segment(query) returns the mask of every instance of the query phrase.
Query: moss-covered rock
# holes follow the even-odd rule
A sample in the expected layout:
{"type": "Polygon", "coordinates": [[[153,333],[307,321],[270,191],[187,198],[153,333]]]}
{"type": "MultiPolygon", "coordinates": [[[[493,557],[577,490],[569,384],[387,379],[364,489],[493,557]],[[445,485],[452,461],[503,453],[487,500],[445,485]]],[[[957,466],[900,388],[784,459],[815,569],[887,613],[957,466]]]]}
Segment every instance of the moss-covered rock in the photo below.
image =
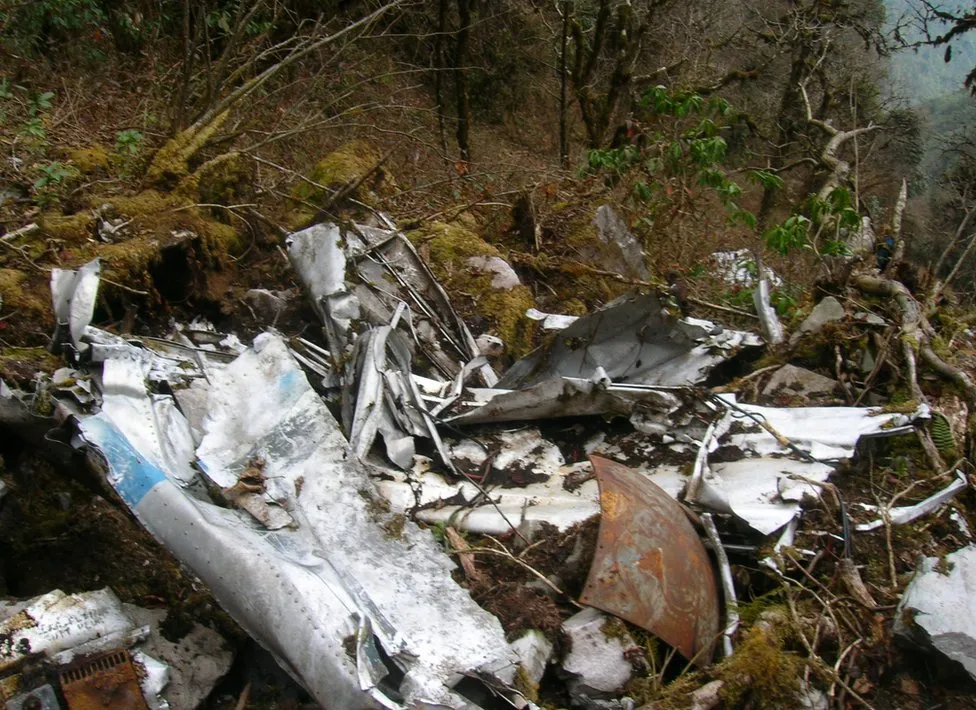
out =
{"type": "Polygon", "coordinates": [[[430,266],[452,297],[454,305],[475,331],[488,331],[504,340],[509,356],[519,357],[531,349],[537,323],[525,317],[525,312],[535,304],[528,287],[517,285],[510,288],[500,288],[493,286],[496,274],[469,264],[471,257],[503,257],[499,250],[462,226],[435,222],[408,233],[408,237],[420,248],[430,266]]]}
{"type": "Polygon", "coordinates": [[[0,298],[3,304],[1,315],[8,317],[12,322],[29,323],[36,329],[45,329],[53,325],[51,298],[48,291],[38,290],[25,271],[9,268],[0,268],[0,298]]]}
{"type": "Polygon", "coordinates": [[[71,215],[63,215],[55,213],[45,213],[39,216],[37,222],[42,231],[47,237],[61,241],[67,244],[78,244],[83,243],[92,237],[94,233],[94,219],[88,210],[71,215]]]}
{"type": "Polygon", "coordinates": [[[69,150],[67,154],[68,159],[77,169],[80,174],[85,175],[90,175],[102,171],[108,172],[110,165],[110,155],[103,145],[95,144],[88,148],[80,148],[69,150]]]}
{"type": "MultiPolygon", "coordinates": [[[[192,174],[183,179],[175,193],[195,203],[227,205],[239,204],[249,194],[253,176],[250,163],[244,155],[238,152],[229,152],[221,155],[203,164],[192,174]]],[[[215,216],[226,222],[229,218],[226,213],[214,212],[215,216]]]]}
{"type": "Polygon", "coordinates": [[[779,633],[763,624],[756,624],[737,647],[734,655],[724,660],[715,670],[715,675],[724,682],[720,695],[726,707],[780,708],[794,706],[797,702],[803,661],[798,655],[787,650],[779,633]]]}
{"type": "Polygon", "coordinates": [[[51,354],[47,349],[39,347],[11,347],[5,348],[0,357],[0,377],[9,384],[21,388],[28,389],[38,372],[51,373],[63,364],[61,359],[51,354]]]}
{"type": "Polygon", "coordinates": [[[189,162],[209,140],[227,119],[230,111],[226,111],[212,118],[207,124],[201,126],[193,125],[174,136],[157,151],[152,160],[146,174],[148,184],[155,187],[171,187],[175,185],[190,172],[189,162]]]}
{"type": "Polygon", "coordinates": [[[311,182],[299,181],[292,190],[291,195],[295,202],[296,213],[292,222],[295,227],[305,223],[315,217],[314,207],[324,205],[337,191],[354,184],[372,171],[368,178],[350,196],[368,204],[375,205],[381,196],[389,194],[397,187],[392,176],[383,166],[377,168],[383,157],[375,147],[364,141],[354,141],[343,145],[323,158],[315,165],[307,176],[311,182]]]}

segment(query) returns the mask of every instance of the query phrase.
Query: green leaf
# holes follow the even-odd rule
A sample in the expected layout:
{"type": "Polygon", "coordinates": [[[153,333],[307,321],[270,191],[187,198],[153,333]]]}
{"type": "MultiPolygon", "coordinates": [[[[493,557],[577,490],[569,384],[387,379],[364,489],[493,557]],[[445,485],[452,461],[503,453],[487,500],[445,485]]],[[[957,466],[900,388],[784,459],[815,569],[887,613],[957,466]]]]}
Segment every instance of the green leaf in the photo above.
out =
{"type": "Polygon", "coordinates": [[[734,208],[729,217],[729,221],[731,225],[741,224],[751,229],[755,229],[757,226],[757,219],[754,214],[741,208],[734,208]]]}
{"type": "Polygon", "coordinates": [[[776,174],[767,170],[759,169],[746,171],[746,179],[767,189],[781,189],[785,184],[782,178],[776,174]]]}
{"type": "Polygon", "coordinates": [[[635,196],[645,202],[651,199],[651,188],[643,181],[638,181],[634,184],[633,191],[635,196]]]}

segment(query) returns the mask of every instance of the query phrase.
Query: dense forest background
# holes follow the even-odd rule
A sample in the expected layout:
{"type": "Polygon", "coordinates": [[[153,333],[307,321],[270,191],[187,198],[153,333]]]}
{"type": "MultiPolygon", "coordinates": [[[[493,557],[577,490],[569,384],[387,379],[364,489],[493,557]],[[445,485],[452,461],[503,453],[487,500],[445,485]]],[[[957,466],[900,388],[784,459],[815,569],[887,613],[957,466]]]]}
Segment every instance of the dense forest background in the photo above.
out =
{"type": "MultiPolygon", "coordinates": [[[[635,289],[658,294],[661,311],[704,318],[763,335],[767,346],[719,367],[695,392],[710,406],[718,391],[777,406],[817,403],[939,413],[913,430],[918,443],[870,444],[812,502],[795,549],[820,550],[772,573],[766,565],[771,545],[748,545],[748,560],[736,568],[744,634],[733,655],[711,669],[678,671],[654,637],[641,637],[649,667],[633,694],[648,708],[690,707],[690,693],[711,674],[727,679],[723,707],[799,708],[802,689],[822,685],[833,707],[972,708],[972,683],[947,682],[932,659],[904,653],[892,636],[899,601],[921,554],[940,557],[972,540],[976,506],[970,489],[959,496],[960,528],[937,516],[894,528],[888,513],[940,491],[958,471],[970,480],[976,419],[976,71],[976,4],[944,5],[922,0],[23,0],[0,0],[0,379],[45,417],[53,412],[45,375],[65,366],[59,348],[68,318],[55,323],[51,274],[101,261],[92,325],[123,336],[158,338],[187,323],[248,339],[272,327],[330,366],[316,370],[316,384],[356,362],[315,325],[334,291],[309,306],[286,250],[288,235],[319,222],[394,226],[410,241],[456,311],[501,371],[552,337],[529,313],[584,315],[635,289]],[[829,383],[823,400],[761,385],[786,363],[829,383]],[[883,511],[883,529],[861,535],[852,551],[848,511],[883,511]]],[[[165,569],[118,553],[119,533],[93,535],[86,527],[109,516],[69,512],[58,489],[29,465],[8,485],[20,511],[0,529],[12,541],[0,573],[7,594],[27,597],[68,579],[79,590],[165,569]]],[[[190,579],[185,593],[168,579],[124,586],[128,600],[162,594],[172,609],[195,612],[209,604],[190,579]]],[[[0,460],[29,459],[34,447],[0,435],[0,460]]],[[[344,273],[344,288],[362,278],[365,258],[344,273]]],[[[561,695],[548,708],[568,707],[561,695]]]]}
{"type": "MultiPolygon", "coordinates": [[[[919,289],[947,277],[962,300],[973,291],[969,223],[974,208],[971,145],[972,103],[964,83],[976,60],[965,7],[945,11],[922,0],[765,2],[568,0],[556,2],[463,0],[311,3],[300,0],[138,0],[4,0],[0,5],[0,46],[4,54],[0,91],[0,138],[5,152],[0,218],[8,231],[36,219],[49,242],[46,257],[70,261],[102,253],[120,283],[133,279],[151,293],[153,254],[99,236],[100,206],[125,195],[136,233],[165,232],[195,216],[248,232],[291,229],[335,213],[363,194],[410,226],[462,216],[476,224],[478,235],[534,273],[547,273],[554,293],[573,282],[566,263],[586,263],[592,211],[603,201],[616,204],[647,257],[634,274],[662,281],[678,272],[706,291],[713,288],[708,260],[716,250],[749,248],[784,273],[775,297],[786,313],[803,298],[828,261],[887,237],[897,213],[899,248],[916,266],[919,289]],[[371,175],[343,192],[340,172],[371,175]],[[903,179],[908,185],[908,209],[897,209],[903,179]]],[[[581,308],[597,305],[618,289],[601,282],[578,293],[581,308]]],[[[708,294],[728,303],[746,303],[750,295],[724,291],[708,294]]],[[[212,256],[219,259],[228,246],[217,237],[212,256]]]]}

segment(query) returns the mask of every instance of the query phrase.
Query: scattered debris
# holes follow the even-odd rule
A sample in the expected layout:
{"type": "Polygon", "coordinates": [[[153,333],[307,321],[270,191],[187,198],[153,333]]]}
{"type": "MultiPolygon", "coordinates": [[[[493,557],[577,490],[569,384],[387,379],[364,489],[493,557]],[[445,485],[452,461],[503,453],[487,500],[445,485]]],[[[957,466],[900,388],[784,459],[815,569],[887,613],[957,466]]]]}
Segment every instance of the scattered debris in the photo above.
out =
{"type": "MultiPolygon", "coordinates": [[[[762,367],[769,380],[753,379],[751,393],[706,389],[704,383],[726,380],[763,346],[784,339],[768,293],[780,279],[742,251],[714,255],[736,285],[753,285],[764,338],[679,314],[665,294],[631,292],[580,318],[518,308],[543,345],[498,375],[507,344],[482,324],[476,339],[413,243],[381,212],[365,223],[319,224],[288,236],[287,255],[322,325],[322,337],[282,337],[274,328],[294,311],[293,292],[251,287],[239,301],[264,329],[249,346],[204,320],[169,325],[161,337],[120,335],[91,326],[99,285],[99,261],[51,275],[57,334],[72,366],[0,387],[0,422],[34,442],[56,442],[65,456],[77,451],[147,530],[210,589],[221,607],[323,706],[375,708],[537,708],[541,689],[557,681],[574,707],[628,709],[652,675],[679,668],[714,679],[683,696],[692,708],[714,708],[747,696],[752,655],[780,654],[772,665],[791,679],[780,691],[800,707],[827,708],[839,686],[858,699],[836,670],[866,637],[845,646],[832,675],[812,660],[810,668],[832,684],[828,693],[795,673],[801,666],[786,643],[814,641],[842,645],[833,610],[798,609],[788,593],[786,610],[747,611],[738,576],[747,566],[768,568],[775,595],[790,589],[792,571],[831,564],[852,602],[875,611],[885,591],[865,584],[853,555],[852,529],[864,535],[898,526],[932,515],[970,485],[965,466],[953,463],[951,484],[940,476],[912,483],[884,504],[851,503],[837,475],[872,438],[931,436],[926,456],[956,461],[968,434],[966,404],[947,392],[929,407],[918,399],[903,407],[814,406],[854,400],[838,353],[837,380],[780,360],[762,367]]],[[[198,624],[176,645],[158,633],[164,612],[126,606],[105,590],[69,597],[58,592],[5,611],[0,671],[8,677],[41,662],[46,674],[29,676],[34,697],[90,698],[89,671],[112,673],[114,691],[152,708],[195,709],[230,665],[232,653],[218,634],[198,624]]],[[[923,562],[898,608],[897,632],[959,661],[976,678],[965,597],[972,546],[923,562]]],[[[842,301],[828,296],[816,306],[790,341],[837,321],[874,336],[871,360],[847,358],[847,372],[875,375],[885,359],[874,313],[847,319],[842,301]]],[[[639,242],[609,205],[594,220],[617,272],[636,280],[649,278],[639,242]]],[[[503,258],[488,253],[458,262],[499,291],[526,289],[503,258]]],[[[952,534],[969,542],[969,520],[954,510],[952,534]]],[[[126,225],[103,220],[99,233],[107,241],[126,225]]],[[[4,699],[24,706],[0,681],[4,699]]],[[[891,587],[897,586],[894,555],[890,555],[891,587]]]]}
{"type": "Polygon", "coordinates": [[[586,698],[596,698],[609,699],[620,694],[635,672],[625,653],[636,644],[629,633],[621,628],[612,628],[612,619],[594,608],[586,608],[563,622],[562,631],[567,636],[570,650],[562,662],[562,669],[572,677],[569,685],[571,695],[586,698]]]}
{"type": "MultiPolygon", "coordinates": [[[[884,526],[886,519],[889,524],[903,525],[929,514],[933,513],[968,487],[968,477],[961,471],[956,471],[956,477],[949,485],[931,496],[913,505],[883,509],[883,518],[856,526],[857,531],[870,531],[884,526]]],[[[877,509],[866,505],[861,506],[869,510],[877,509]]]]}
{"type": "Polygon", "coordinates": [[[580,598],[583,603],[611,613],[645,629],[675,648],[688,660],[703,665],[710,661],[712,646],[719,632],[719,597],[715,573],[704,546],[679,505],[652,482],[621,465],[593,455],[591,459],[600,487],[601,515],[597,551],[586,585],[580,598]]]}
{"type": "Polygon", "coordinates": [[[833,296],[827,296],[819,302],[801,324],[790,340],[791,345],[796,342],[805,334],[818,333],[826,324],[842,320],[845,316],[844,306],[833,296]]]}
{"type": "Polygon", "coordinates": [[[960,664],[970,676],[976,678],[976,612],[972,590],[976,584],[976,547],[971,545],[946,555],[942,559],[927,557],[921,561],[912,581],[905,590],[895,616],[894,634],[922,646],[934,649],[948,658],[960,664]]]}
{"type": "MultiPolygon", "coordinates": [[[[715,252],[710,256],[714,266],[713,273],[728,284],[749,288],[755,286],[757,281],[757,271],[755,255],[748,249],[738,249],[740,250],[715,252]]],[[[774,287],[782,285],[782,279],[769,267],[763,265],[763,272],[770,285],[774,287]]]]}
{"type": "MultiPolygon", "coordinates": [[[[0,635],[4,640],[0,647],[0,698],[19,708],[44,707],[43,702],[50,702],[58,688],[69,708],[106,707],[185,710],[197,704],[171,704],[164,688],[171,680],[170,667],[151,654],[157,645],[146,641],[154,634],[144,616],[150,612],[122,604],[110,588],[70,596],[57,589],[22,604],[1,609],[0,635]]],[[[221,675],[229,668],[229,652],[225,651],[226,663],[218,675],[200,676],[194,692],[198,701],[207,695],[221,675]]],[[[49,707],[60,708],[56,700],[49,707]]]]}
{"type": "Polygon", "coordinates": [[[840,387],[840,383],[835,380],[803,368],[792,365],[786,364],[775,371],[761,392],[768,396],[784,395],[788,397],[798,397],[808,401],[836,394],[840,387]]]}
{"type": "Polygon", "coordinates": [[[177,642],[168,641],[160,631],[168,611],[161,609],[147,609],[123,603],[125,612],[137,625],[150,627],[149,636],[139,644],[139,651],[167,665],[169,681],[161,694],[172,710],[192,710],[200,706],[220,679],[230,670],[234,655],[232,650],[224,639],[212,629],[197,623],[177,642]]]}

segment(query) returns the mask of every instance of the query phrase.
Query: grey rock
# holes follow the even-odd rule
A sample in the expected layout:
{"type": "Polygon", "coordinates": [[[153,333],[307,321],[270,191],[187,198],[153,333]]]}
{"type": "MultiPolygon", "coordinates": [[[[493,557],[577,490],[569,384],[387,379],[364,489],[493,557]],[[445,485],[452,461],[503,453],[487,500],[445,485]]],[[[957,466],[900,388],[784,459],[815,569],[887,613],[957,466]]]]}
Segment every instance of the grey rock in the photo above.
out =
{"type": "Polygon", "coordinates": [[[518,276],[512,267],[504,260],[496,256],[472,256],[467,259],[467,266],[478,272],[492,274],[491,287],[500,290],[509,290],[521,284],[518,276]]]}
{"type": "Polygon", "coordinates": [[[553,644],[547,639],[543,633],[537,630],[530,630],[511,644],[527,677],[533,684],[538,685],[543,676],[554,649],[553,644]]]}
{"type": "Polygon", "coordinates": [[[868,325],[873,325],[881,327],[886,327],[889,323],[883,318],[873,313],[863,311],[855,313],[854,318],[856,320],[864,323],[868,325]]]}
{"type": "Polygon", "coordinates": [[[937,558],[925,557],[904,593],[895,615],[894,634],[924,648],[928,648],[960,664],[976,680],[976,596],[970,592],[976,587],[976,546],[970,545],[946,556],[941,563],[937,558]]]}
{"type": "Polygon", "coordinates": [[[563,622],[562,630],[570,640],[570,651],[562,663],[562,668],[573,678],[567,683],[572,696],[606,698],[619,694],[633,675],[632,666],[625,656],[626,649],[634,645],[633,640],[623,636],[607,636],[603,629],[609,617],[594,608],[586,608],[563,622]]]}
{"type": "Polygon", "coordinates": [[[835,297],[829,296],[821,300],[801,324],[799,329],[793,336],[790,342],[795,343],[802,334],[819,332],[827,323],[838,321],[845,317],[845,311],[843,306],[835,297]]]}
{"type": "Polygon", "coordinates": [[[780,392],[784,389],[797,394],[806,396],[827,395],[833,393],[839,385],[837,381],[806,369],[788,364],[776,370],[763,390],[763,395],[771,395],[780,392]]]}
{"type": "Polygon", "coordinates": [[[150,636],[138,646],[139,650],[168,665],[170,670],[170,680],[162,694],[172,710],[195,710],[208,696],[216,684],[230,669],[234,655],[224,638],[215,631],[196,623],[188,634],[176,643],[168,641],[161,635],[159,626],[167,614],[166,610],[151,610],[128,604],[123,604],[124,611],[136,625],[151,627],[150,636]]]}
{"type": "Polygon", "coordinates": [[[280,316],[287,306],[292,294],[287,291],[271,291],[267,289],[251,289],[244,295],[244,300],[251,308],[259,319],[267,323],[275,324],[280,316]]]}
{"type": "Polygon", "coordinates": [[[647,280],[650,274],[645,262],[645,255],[639,241],[629,230],[624,222],[610,205],[602,205],[597,209],[593,223],[597,227],[600,239],[608,249],[608,253],[604,256],[604,266],[608,269],[632,278],[647,280]]]}
{"type": "Polygon", "coordinates": [[[871,373],[877,364],[876,358],[871,348],[869,347],[862,351],[860,366],[861,373],[866,375],[871,373]]]}
{"type": "Polygon", "coordinates": [[[691,695],[691,710],[711,710],[719,705],[721,701],[719,694],[725,682],[721,680],[713,680],[694,691],[691,695]]]}

